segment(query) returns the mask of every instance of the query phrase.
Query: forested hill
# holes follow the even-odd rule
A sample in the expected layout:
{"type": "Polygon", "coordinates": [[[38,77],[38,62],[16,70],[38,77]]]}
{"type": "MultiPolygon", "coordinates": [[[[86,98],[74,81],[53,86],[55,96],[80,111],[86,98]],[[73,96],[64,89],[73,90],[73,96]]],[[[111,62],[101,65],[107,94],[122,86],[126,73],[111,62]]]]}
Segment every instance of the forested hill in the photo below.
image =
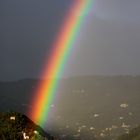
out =
{"type": "Polygon", "coordinates": [[[55,140],[55,138],[51,136],[47,133],[39,126],[37,125],[27,117],[24,115],[20,113],[14,112],[1,112],[0,115],[0,140],[21,140],[25,139],[36,140],[55,140]]]}
{"type": "MultiPolygon", "coordinates": [[[[49,126],[47,125],[44,129],[48,132],[52,134],[52,132],[60,134],[62,140],[82,139],[85,140],[93,140],[94,135],[98,139],[115,139],[122,134],[127,133],[134,128],[140,125],[140,76],[80,76],[78,77],[73,77],[65,79],[60,79],[59,84],[54,97],[54,101],[51,105],[51,118],[49,121],[49,126]],[[68,136],[72,136],[69,139],[68,136]]],[[[40,82],[40,80],[28,79],[23,80],[7,82],[0,82],[0,111],[10,110],[14,110],[18,112],[21,112],[26,115],[29,110],[34,109],[31,104],[32,99],[35,95],[38,83],[40,82]]]]}

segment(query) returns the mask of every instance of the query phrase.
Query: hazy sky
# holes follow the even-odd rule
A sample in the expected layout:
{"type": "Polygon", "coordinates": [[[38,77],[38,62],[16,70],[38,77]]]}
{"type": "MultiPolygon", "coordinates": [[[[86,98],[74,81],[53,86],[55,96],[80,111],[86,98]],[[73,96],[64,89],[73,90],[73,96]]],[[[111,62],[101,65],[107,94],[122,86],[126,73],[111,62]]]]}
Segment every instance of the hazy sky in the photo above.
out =
{"type": "MultiPolygon", "coordinates": [[[[71,53],[63,75],[63,77],[76,75],[101,74],[107,75],[114,74],[140,74],[140,27],[140,1],[136,0],[94,0],[92,8],[90,12],[87,16],[82,29],[74,47],[71,53]]],[[[51,45],[54,39],[58,32],[59,28],[63,21],[65,15],[72,3],[72,0],[28,0],[1,0],[0,3],[0,73],[0,80],[14,80],[24,78],[29,78],[38,77],[41,70],[41,68],[44,63],[44,58],[47,58],[48,54],[51,49],[51,45]]]]}

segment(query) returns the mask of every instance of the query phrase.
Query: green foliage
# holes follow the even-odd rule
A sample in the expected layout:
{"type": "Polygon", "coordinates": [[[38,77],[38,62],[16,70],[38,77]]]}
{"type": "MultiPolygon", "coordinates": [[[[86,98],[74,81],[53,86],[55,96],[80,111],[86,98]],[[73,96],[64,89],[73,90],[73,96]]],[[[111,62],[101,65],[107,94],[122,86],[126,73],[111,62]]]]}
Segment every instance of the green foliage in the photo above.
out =
{"type": "Polygon", "coordinates": [[[11,112],[7,112],[9,113],[0,113],[0,139],[13,140],[19,140],[23,138],[22,133],[22,129],[23,131],[24,125],[21,123],[25,122],[22,120],[22,115],[19,113],[11,112]],[[10,118],[11,116],[15,116],[16,118],[15,120],[11,120],[10,118]]]}
{"type": "Polygon", "coordinates": [[[4,113],[0,113],[0,140],[23,140],[23,132],[24,132],[29,136],[31,140],[43,140],[49,136],[48,134],[44,132],[42,128],[36,125],[28,118],[26,116],[16,112],[11,111],[11,112],[4,113]],[[34,130],[37,130],[39,133],[38,134],[34,134],[34,130]],[[16,119],[11,119],[11,117],[13,117],[16,119]]]}

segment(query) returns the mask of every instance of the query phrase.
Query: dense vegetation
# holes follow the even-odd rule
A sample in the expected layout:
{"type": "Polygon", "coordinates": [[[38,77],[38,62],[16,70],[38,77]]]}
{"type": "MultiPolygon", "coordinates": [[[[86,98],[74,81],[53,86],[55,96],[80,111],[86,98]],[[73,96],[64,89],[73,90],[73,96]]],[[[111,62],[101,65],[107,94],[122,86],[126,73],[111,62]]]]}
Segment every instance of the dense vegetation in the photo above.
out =
{"type": "Polygon", "coordinates": [[[30,139],[31,140],[53,140],[53,137],[49,136],[41,127],[35,124],[28,118],[24,115],[20,113],[14,112],[9,112],[5,113],[0,113],[0,140],[23,140],[24,138],[23,133],[27,134],[24,136],[28,136],[30,139]]]}

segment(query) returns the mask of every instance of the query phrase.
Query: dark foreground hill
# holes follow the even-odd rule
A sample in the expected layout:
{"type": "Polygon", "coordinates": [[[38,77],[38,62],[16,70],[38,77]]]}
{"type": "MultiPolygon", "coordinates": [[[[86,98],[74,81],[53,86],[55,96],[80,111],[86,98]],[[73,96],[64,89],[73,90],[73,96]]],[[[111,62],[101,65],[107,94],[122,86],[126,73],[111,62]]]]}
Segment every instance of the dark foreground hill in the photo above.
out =
{"type": "Polygon", "coordinates": [[[0,113],[0,140],[22,140],[26,139],[33,140],[59,140],[51,136],[47,133],[39,126],[37,125],[27,117],[24,115],[20,113],[14,112],[9,112],[5,113],[4,112],[0,113]]]}

